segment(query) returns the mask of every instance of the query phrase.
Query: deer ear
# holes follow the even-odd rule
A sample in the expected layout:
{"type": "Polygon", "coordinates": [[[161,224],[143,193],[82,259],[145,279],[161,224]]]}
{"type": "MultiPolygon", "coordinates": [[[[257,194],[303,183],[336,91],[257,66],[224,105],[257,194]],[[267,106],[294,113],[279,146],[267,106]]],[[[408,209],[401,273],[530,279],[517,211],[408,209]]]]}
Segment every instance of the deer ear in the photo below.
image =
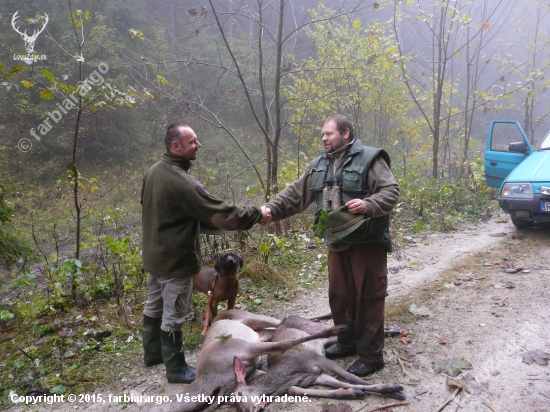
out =
{"type": "Polygon", "coordinates": [[[245,367],[243,363],[239,358],[235,356],[234,359],[234,364],[233,364],[235,376],[238,383],[245,383],[246,372],[245,367]]]}

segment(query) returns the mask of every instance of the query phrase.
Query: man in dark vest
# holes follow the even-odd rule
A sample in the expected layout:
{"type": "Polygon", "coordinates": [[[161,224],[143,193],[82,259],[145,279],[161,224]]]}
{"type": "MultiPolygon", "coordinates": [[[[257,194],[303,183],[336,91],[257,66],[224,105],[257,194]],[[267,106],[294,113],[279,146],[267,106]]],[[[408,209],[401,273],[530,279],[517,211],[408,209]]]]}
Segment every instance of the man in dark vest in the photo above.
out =
{"type": "Polygon", "coordinates": [[[301,177],[265,205],[273,220],[280,220],[304,211],[311,203],[316,202],[315,227],[317,235],[323,236],[328,247],[329,293],[329,303],[334,323],[347,325],[347,331],[339,333],[338,342],[326,350],[326,357],[331,358],[349,356],[357,353],[359,357],[349,366],[348,371],[359,376],[365,376],[383,368],[384,324],[384,310],[387,293],[387,253],[391,251],[392,245],[389,233],[389,214],[399,199],[399,187],[390,169],[390,158],[384,150],[362,145],[361,140],[354,138],[352,122],[340,113],[327,118],[322,129],[324,149],[318,157],[310,163],[301,177]]]}
{"type": "Polygon", "coordinates": [[[143,267],[148,273],[148,296],[144,311],[142,332],[144,352],[144,365],[149,366],[164,363],[166,370],[166,378],[169,383],[191,383],[195,378],[195,369],[186,363],[183,348],[182,326],[191,313],[193,276],[197,274],[202,267],[199,244],[199,227],[202,222],[208,226],[226,230],[249,229],[255,224],[268,221],[267,216],[264,220],[262,210],[256,207],[240,207],[232,205],[210,194],[188,171],[201,146],[193,129],[182,123],[175,123],[167,127],[164,140],[167,150],[160,161],[151,166],[144,176],[141,193],[142,215],[142,253],[143,267]]]}

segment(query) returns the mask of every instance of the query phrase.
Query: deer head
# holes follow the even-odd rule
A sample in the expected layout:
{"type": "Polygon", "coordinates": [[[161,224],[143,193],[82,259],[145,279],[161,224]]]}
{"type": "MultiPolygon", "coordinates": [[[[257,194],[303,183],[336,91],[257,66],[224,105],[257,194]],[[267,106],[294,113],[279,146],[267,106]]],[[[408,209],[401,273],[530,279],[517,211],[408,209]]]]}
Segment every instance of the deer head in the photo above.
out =
{"type": "Polygon", "coordinates": [[[33,34],[29,36],[26,30],[22,33],[19,29],[19,26],[16,27],[16,21],[18,18],[18,11],[16,11],[13,16],[11,22],[13,27],[16,32],[20,34],[22,38],[25,42],[25,47],[28,54],[33,54],[34,50],[35,42],[38,36],[45,28],[49,20],[48,16],[45,12],[44,16],[39,16],[43,19],[43,24],[42,28],[38,30],[34,30],[33,34]]]}

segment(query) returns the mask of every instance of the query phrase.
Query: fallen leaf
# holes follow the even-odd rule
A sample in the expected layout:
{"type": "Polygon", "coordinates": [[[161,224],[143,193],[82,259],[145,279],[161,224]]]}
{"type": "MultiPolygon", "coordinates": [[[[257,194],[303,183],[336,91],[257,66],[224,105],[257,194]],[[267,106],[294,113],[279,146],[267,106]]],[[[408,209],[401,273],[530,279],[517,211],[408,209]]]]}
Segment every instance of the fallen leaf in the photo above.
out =
{"type": "Polygon", "coordinates": [[[452,336],[451,336],[440,334],[435,333],[435,335],[438,339],[438,343],[442,345],[452,344],[452,343],[456,342],[456,338],[455,338],[452,336]]]}
{"type": "Polygon", "coordinates": [[[415,304],[411,304],[409,310],[412,314],[420,316],[424,316],[428,317],[433,315],[433,313],[429,308],[425,307],[420,307],[420,308],[415,304]]]}
{"type": "Polygon", "coordinates": [[[446,384],[448,386],[460,388],[470,392],[470,388],[468,382],[464,376],[461,377],[457,379],[454,379],[450,377],[447,377],[446,384]]]}
{"type": "Polygon", "coordinates": [[[542,366],[547,366],[550,359],[550,354],[546,353],[542,353],[537,351],[533,351],[521,354],[523,362],[530,365],[534,362],[542,366]]]}
{"type": "Polygon", "coordinates": [[[516,286],[513,282],[509,281],[502,281],[492,286],[497,289],[508,288],[508,289],[515,288],[516,286]]]}
{"type": "Polygon", "coordinates": [[[423,351],[420,347],[407,347],[409,348],[405,349],[409,356],[415,356],[424,352],[423,351]]]}
{"type": "Polygon", "coordinates": [[[471,363],[461,358],[453,358],[440,362],[435,362],[433,368],[436,373],[440,373],[441,371],[445,371],[449,376],[456,377],[462,370],[473,369],[471,363]]]}
{"type": "Polygon", "coordinates": [[[484,392],[487,392],[488,388],[488,383],[484,382],[478,385],[474,379],[469,373],[465,376],[460,376],[462,377],[455,379],[448,377],[447,378],[446,384],[451,387],[455,387],[460,388],[467,392],[471,394],[479,395],[484,392]]]}
{"type": "Polygon", "coordinates": [[[412,342],[411,338],[407,337],[401,337],[400,340],[401,343],[406,344],[410,344],[412,342]]]}
{"type": "Polygon", "coordinates": [[[490,313],[496,317],[504,317],[504,311],[502,310],[497,310],[490,313]]]}

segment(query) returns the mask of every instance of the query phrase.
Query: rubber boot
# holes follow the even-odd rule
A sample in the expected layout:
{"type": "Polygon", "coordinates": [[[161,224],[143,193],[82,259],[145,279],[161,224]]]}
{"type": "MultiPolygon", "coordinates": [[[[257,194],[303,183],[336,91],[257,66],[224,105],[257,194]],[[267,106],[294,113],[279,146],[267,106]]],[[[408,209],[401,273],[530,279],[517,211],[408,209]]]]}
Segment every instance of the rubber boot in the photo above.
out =
{"type": "Polygon", "coordinates": [[[183,383],[185,384],[193,382],[195,378],[195,368],[192,367],[186,364],[183,348],[183,339],[181,331],[171,332],[167,332],[161,329],[161,344],[163,361],[166,368],[166,376],[168,383],[183,383]]]}
{"type": "Polygon", "coordinates": [[[143,314],[142,333],[142,337],[144,352],[144,366],[148,367],[163,363],[161,348],[161,328],[162,318],[152,318],[143,314]]]}

